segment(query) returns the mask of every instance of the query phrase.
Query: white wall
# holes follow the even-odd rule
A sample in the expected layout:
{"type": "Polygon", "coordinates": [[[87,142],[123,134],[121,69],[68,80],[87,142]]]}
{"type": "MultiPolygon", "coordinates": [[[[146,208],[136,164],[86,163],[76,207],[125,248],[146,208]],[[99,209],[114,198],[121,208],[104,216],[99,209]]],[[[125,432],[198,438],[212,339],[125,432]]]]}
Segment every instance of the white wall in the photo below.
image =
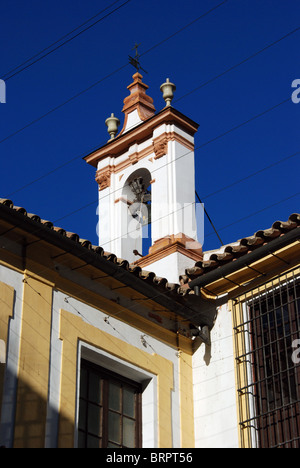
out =
{"type": "Polygon", "coordinates": [[[217,319],[214,327],[211,332],[211,347],[202,344],[193,357],[195,420],[195,431],[196,447],[201,448],[238,448],[238,428],[235,383],[232,326],[231,313],[225,303],[219,310],[217,319]]]}
{"type": "Polygon", "coordinates": [[[194,267],[195,261],[178,252],[174,252],[174,253],[162,258],[156,262],[154,262],[146,267],[145,266],[145,270],[154,272],[158,277],[166,278],[169,283],[179,284],[179,276],[185,274],[185,269],[187,268],[194,267]]]}
{"type": "MultiPolygon", "coordinates": [[[[168,150],[166,155],[156,160],[154,151],[136,163],[125,168],[120,172],[111,174],[109,187],[99,192],[99,244],[107,251],[114,253],[119,257],[127,260],[131,263],[139,258],[132,253],[135,249],[141,252],[141,231],[137,232],[133,218],[127,216],[128,210],[127,204],[121,201],[114,202],[124,196],[124,185],[130,176],[138,170],[149,171],[153,182],[151,190],[152,201],[151,206],[151,214],[152,244],[157,240],[169,235],[182,233],[196,240],[197,234],[195,207],[194,162],[194,151],[187,149],[186,145],[170,140],[168,144],[168,150]]],[[[153,139],[165,134],[175,133],[192,143],[195,142],[193,138],[173,124],[161,124],[147,140],[139,144],[134,144],[122,155],[116,158],[108,157],[98,162],[98,170],[128,161],[131,154],[139,153],[152,146],[153,139]]]]}

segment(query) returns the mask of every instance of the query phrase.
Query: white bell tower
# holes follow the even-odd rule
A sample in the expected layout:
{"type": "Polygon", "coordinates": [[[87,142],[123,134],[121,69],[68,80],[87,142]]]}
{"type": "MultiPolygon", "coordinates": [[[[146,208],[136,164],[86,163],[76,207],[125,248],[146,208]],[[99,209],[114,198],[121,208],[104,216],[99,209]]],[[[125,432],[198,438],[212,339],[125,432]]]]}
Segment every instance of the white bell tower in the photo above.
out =
{"type": "Polygon", "coordinates": [[[166,106],[156,114],[152,98],[146,94],[148,87],[142,80],[142,75],[138,72],[133,75],[133,81],[128,87],[131,94],[124,99],[123,112],[125,116],[123,129],[117,134],[120,121],[112,113],[106,122],[111,139],[102,147],[85,157],[85,161],[96,168],[96,178],[99,188],[99,245],[108,251],[146,270],[153,271],[157,276],[166,277],[168,281],[177,283],[180,275],[189,267],[202,258],[202,249],[197,240],[197,231],[195,207],[194,135],[198,129],[198,125],[171,106],[175,86],[168,79],[161,87],[166,106]]]}

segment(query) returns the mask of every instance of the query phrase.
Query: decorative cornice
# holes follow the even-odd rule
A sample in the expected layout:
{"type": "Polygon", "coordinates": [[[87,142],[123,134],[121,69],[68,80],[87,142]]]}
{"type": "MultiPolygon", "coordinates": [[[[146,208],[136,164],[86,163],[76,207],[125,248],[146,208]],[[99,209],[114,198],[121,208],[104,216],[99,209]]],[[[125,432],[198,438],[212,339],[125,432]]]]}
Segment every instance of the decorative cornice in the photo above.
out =
{"type": "Polygon", "coordinates": [[[134,265],[144,268],[176,252],[181,254],[191,259],[196,262],[203,260],[203,256],[202,249],[201,245],[193,239],[181,233],[180,234],[167,236],[158,240],[151,246],[149,250],[149,254],[135,261],[134,265]],[[195,248],[188,248],[189,245],[195,248]]]}
{"type": "Polygon", "coordinates": [[[96,182],[98,183],[99,187],[99,191],[101,191],[109,187],[110,187],[111,179],[111,174],[113,171],[113,167],[109,166],[106,167],[96,172],[96,182]]]}
{"type": "Polygon", "coordinates": [[[143,76],[139,73],[133,74],[133,82],[126,88],[130,91],[130,95],[124,99],[124,106],[122,111],[125,115],[125,119],[123,127],[120,133],[120,135],[124,132],[127,126],[128,115],[136,109],[138,113],[139,117],[141,121],[145,121],[150,118],[155,114],[155,108],[153,104],[153,99],[146,94],[146,91],[149,87],[144,83],[142,81],[143,76]]]}
{"type": "MultiPolygon", "coordinates": [[[[144,122],[123,134],[120,134],[115,138],[105,145],[84,158],[87,163],[95,167],[97,167],[98,162],[108,157],[108,155],[115,158],[122,155],[134,144],[138,144],[152,138],[154,130],[163,124],[174,124],[189,135],[192,136],[197,132],[199,126],[194,122],[172,107],[171,106],[165,108],[157,114],[150,118],[144,122]]],[[[185,146],[191,149],[193,148],[193,144],[182,136],[172,132],[173,133],[166,134],[180,142],[184,142],[185,146]]]]}
{"type": "MultiPolygon", "coordinates": [[[[139,158],[139,153],[137,152],[133,152],[135,153],[130,153],[128,156],[129,160],[132,165],[137,163],[141,158],[139,158]]],[[[128,165],[130,165],[129,163],[128,165]]]]}
{"type": "Polygon", "coordinates": [[[155,154],[154,160],[159,159],[167,154],[168,148],[168,140],[167,135],[161,135],[163,136],[158,138],[154,140],[153,141],[153,146],[155,154]]]}
{"type": "MultiPolygon", "coordinates": [[[[168,146],[168,141],[176,141],[186,147],[188,150],[193,151],[194,149],[194,145],[183,137],[174,132],[170,132],[162,135],[153,140],[152,144],[140,151],[136,151],[128,155],[128,159],[114,165],[109,164],[100,170],[96,172],[96,179],[99,184],[98,179],[100,180],[101,184],[105,188],[110,185],[105,186],[105,181],[102,175],[104,175],[110,178],[111,174],[120,172],[134,164],[135,164],[140,160],[149,156],[155,152],[154,161],[162,157],[167,154],[168,146]]],[[[116,161],[117,161],[117,158],[112,158],[116,161]]]]}

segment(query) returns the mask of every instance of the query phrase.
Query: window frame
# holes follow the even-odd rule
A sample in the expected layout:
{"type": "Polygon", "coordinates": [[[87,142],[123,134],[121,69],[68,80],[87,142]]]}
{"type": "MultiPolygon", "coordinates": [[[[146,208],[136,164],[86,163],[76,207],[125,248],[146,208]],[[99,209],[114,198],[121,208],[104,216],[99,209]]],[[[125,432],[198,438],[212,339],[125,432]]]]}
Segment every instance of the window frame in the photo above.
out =
{"type": "MultiPolygon", "coordinates": [[[[101,435],[98,440],[102,439],[102,448],[107,448],[108,444],[110,443],[108,439],[108,424],[109,402],[109,383],[121,384],[122,394],[123,397],[123,390],[127,388],[134,389],[135,391],[135,418],[131,418],[124,414],[123,409],[123,398],[121,397],[121,411],[113,411],[121,417],[121,442],[120,446],[115,448],[128,448],[123,446],[124,441],[123,436],[123,426],[122,422],[124,417],[135,421],[135,439],[134,448],[142,448],[142,390],[143,392],[142,384],[116,373],[90,361],[81,357],[80,364],[80,375],[83,369],[97,374],[101,378],[102,394],[102,403],[97,404],[98,407],[103,409],[101,435]]],[[[78,423],[78,445],[79,443],[79,434],[82,433],[85,435],[85,448],[87,444],[87,436],[89,435],[88,426],[88,417],[86,411],[86,417],[85,430],[82,430],[79,426],[79,420],[78,423]]],[[[79,403],[78,410],[80,413],[80,400],[86,401],[87,404],[90,401],[88,397],[86,398],[82,397],[80,393],[80,384],[79,387],[79,403]]]]}
{"type": "MultiPolygon", "coordinates": [[[[242,448],[257,447],[264,445],[264,437],[273,437],[274,446],[300,446],[299,409],[300,401],[290,401],[281,407],[272,408],[267,398],[266,402],[268,410],[260,416],[256,402],[259,397],[259,392],[268,391],[267,387],[263,388],[263,380],[267,384],[267,378],[271,378],[274,384],[275,378],[281,379],[285,372],[294,372],[296,381],[296,392],[300,395],[300,368],[296,365],[280,370],[281,374],[269,376],[262,374],[257,382],[256,380],[257,372],[260,372],[259,368],[255,369],[253,361],[260,359],[258,366],[267,365],[260,360],[268,347],[276,346],[278,354],[283,340],[290,337],[285,332],[285,322],[284,309],[286,305],[291,335],[294,339],[299,337],[299,325],[300,317],[298,288],[300,283],[300,268],[298,267],[280,275],[272,280],[232,300],[235,359],[237,390],[238,414],[240,429],[240,444],[242,448]],[[287,412],[292,411],[291,422],[285,415],[284,424],[295,424],[298,429],[292,437],[286,438],[289,432],[280,434],[281,438],[273,435],[266,425],[265,434],[259,433],[257,425],[260,417],[264,416],[269,419],[269,424],[275,425],[277,411],[287,412]],[[282,336],[278,336],[278,329],[269,327],[266,332],[263,328],[264,320],[270,321],[269,314],[273,312],[277,328],[280,324],[277,320],[277,313],[279,307],[283,331],[282,336]],[[261,309],[257,317],[251,317],[251,305],[254,309],[255,305],[261,309]],[[277,340],[271,339],[269,344],[265,339],[265,334],[272,334],[276,334],[277,340]],[[276,305],[275,296],[280,296],[280,305],[276,305]],[[269,308],[268,300],[273,299],[273,309],[269,308]],[[262,305],[265,301],[266,311],[264,318],[262,305]],[[283,294],[287,294],[287,303],[282,300],[283,294]],[[292,300],[288,297],[292,289],[294,296],[292,300]],[[298,323],[298,328],[292,330],[292,324],[298,323]],[[258,329],[253,324],[259,319],[258,329]],[[256,386],[262,382],[262,386],[259,391],[256,386]]],[[[292,358],[287,352],[287,346],[285,342],[285,359],[292,358]]],[[[271,353],[269,365],[274,365],[274,357],[271,353]]],[[[292,377],[288,376],[289,384],[292,377]]],[[[278,429],[282,432],[282,426],[278,429]]],[[[278,362],[279,369],[281,364],[278,362]]]]}

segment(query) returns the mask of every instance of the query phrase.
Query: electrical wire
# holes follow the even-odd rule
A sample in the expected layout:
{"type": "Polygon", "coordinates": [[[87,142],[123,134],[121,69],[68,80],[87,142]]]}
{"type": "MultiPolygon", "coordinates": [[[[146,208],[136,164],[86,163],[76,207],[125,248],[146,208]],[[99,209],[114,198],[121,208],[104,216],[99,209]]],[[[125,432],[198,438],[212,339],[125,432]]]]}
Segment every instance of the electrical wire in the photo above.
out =
{"type": "Polygon", "coordinates": [[[276,45],[285,39],[291,36],[300,30],[300,26],[286,34],[280,38],[274,41],[263,48],[257,51],[241,61],[227,69],[221,73],[212,78],[185,94],[180,97],[173,100],[174,103],[178,102],[188,96],[199,90],[223,76],[232,71],[256,57],[270,48],[276,45]]]}
{"type": "MultiPolygon", "coordinates": [[[[4,138],[5,139],[0,140],[0,144],[4,142],[33,125],[41,120],[74,100],[90,90],[123,69],[130,65],[126,63],[99,80],[90,85],[90,86],[79,92],[67,100],[55,107],[51,109],[47,112],[39,117],[30,122],[26,125],[15,131],[4,138]]],[[[214,11],[229,0],[225,0],[225,1],[201,15],[197,18],[163,40],[156,44],[142,54],[144,55],[148,53],[157,47],[164,43],[196,22],[210,13],[214,11]]]]}
{"type": "MultiPolygon", "coordinates": [[[[194,148],[195,151],[204,147],[236,130],[262,116],[284,104],[290,101],[290,98],[287,99],[277,104],[256,115],[221,134],[194,148]]],[[[58,170],[73,162],[86,156],[86,153],[81,153],[80,155],[73,158],[67,161],[61,165],[48,172],[26,184],[20,188],[8,194],[8,198],[15,194],[41,180],[50,175],[54,173],[58,170]]],[[[177,158],[177,159],[184,157],[190,153],[190,151],[177,158]]],[[[98,146],[92,148],[89,153],[99,148],[99,144],[98,146]]],[[[166,163],[164,166],[168,165],[170,163],[166,163]]]]}
{"type": "MultiPolygon", "coordinates": [[[[208,84],[232,70],[236,68],[242,64],[255,57],[260,53],[268,49],[279,42],[297,32],[300,28],[297,28],[270,44],[254,54],[253,54],[237,64],[220,74],[203,84],[176,100],[178,101],[196,91],[202,87],[208,84]]],[[[193,24],[197,21],[221,6],[228,1],[226,0],[194,20],[170,36],[169,36],[152,47],[142,54],[141,56],[145,55],[168,40],[174,37],[174,36],[193,24]]],[[[221,137],[247,123],[251,121],[255,118],[259,117],[269,111],[274,109],[284,103],[290,100],[288,99],[282,102],[258,115],[248,121],[243,123],[223,134],[218,136],[214,139],[207,142],[200,146],[201,147],[221,137]]],[[[52,174],[52,173],[79,158],[77,156],[71,160],[67,162],[55,169],[46,174],[52,174]]],[[[79,96],[82,92],[72,98],[61,105],[50,111],[50,113],[57,109],[66,103],[69,102],[79,96]]],[[[91,25],[83,31],[81,31],[78,35],[96,24],[104,18],[101,19],[91,25]]],[[[111,74],[105,77],[87,89],[87,90],[94,86],[105,79],[109,76],[111,76],[111,74]]],[[[112,73],[115,73],[129,64],[127,64],[112,73]]],[[[46,176],[44,175],[34,181],[40,180],[46,176]]],[[[38,118],[30,124],[37,122],[41,118],[38,118]]],[[[33,181],[22,188],[27,187],[33,183],[33,181]]],[[[209,217],[207,213],[206,213],[213,227],[214,226],[209,217]]],[[[92,202],[85,206],[86,207],[96,202],[92,202]]],[[[82,208],[80,208],[74,212],[79,212],[82,208]]],[[[85,24],[91,20],[91,19],[84,23],[85,24]]],[[[126,1],[125,4],[122,4],[121,7],[127,3],[126,1]]],[[[48,112],[45,116],[50,114],[48,112]]],[[[218,236],[220,241],[222,242],[219,236],[218,236]]],[[[82,25],[81,26],[75,29],[79,29],[82,25]]],[[[115,2],[109,6],[112,6],[115,2]]],[[[119,7],[113,11],[116,11],[119,7]]],[[[69,32],[66,36],[70,34],[69,32]]],[[[73,37],[74,39],[77,35],[73,37]]],[[[254,175],[250,175],[250,177],[254,175]]],[[[20,191],[20,189],[16,191],[20,191]]],[[[197,196],[199,198],[198,193],[197,196]]],[[[4,141],[7,139],[3,140],[4,141]]]]}
{"type": "MultiPolygon", "coordinates": [[[[205,212],[215,232],[210,234],[206,235],[206,238],[209,237],[215,233],[217,236],[222,246],[224,245],[218,233],[218,232],[241,222],[253,216],[269,209],[275,206],[285,202],[300,195],[300,192],[299,192],[278,201],[273,204],[267,206],[242,218],[227,225],[221,227],[217,230],[213,224],[206,211],[205,212]]],[[[62,217],[55,221],[54,222],[60,221],[65,218],[84,209],[93,204],[97,204],[98,200],[93,202],[86,205],[72,213],[62,217]]],[[[104,243],[101,243],[101,248],[107,244],[115,241],[125,236],[118,236],[104,243]]],[[[167,215],[165,215],[155,221],[157,222],[167,217],[170,213],[167,215]]],[[[179,208],[171,213],[172,215],[183,208],[179,208]]],[[[128,235],[133,233],[137,230],[133,230],[125,234],[128,235]]],[[[195,202],[191,202],[188,206],[195,205],[195,202]]]]}
{"type": "Polygon", "coordinates": [[[206,208],[205,208],[203,203],[200,198],[197,192],[197,190],[195,193],[198,199],[204,210],[205,214],[206,215],[209,222],[214,230],[214,231],[218,238],[221,244],[221,245],[225,245],[224,244],[217,230],[208,213],[206,208]]]}
{"type": "Polygon", "coordinates": [[[63,107],[87,92],[115,74],[128,66],[128,64],[122,66],[110,73],[91,85],[87,88],[74,95],[62,103],[55,107],[49,110],[49,111],[35,119],[19,129],[10,134],[1,140],[0,139],[0,144],[1,144],[33,125],[37,123],[46,117],[50,115],[59,109],[63,107]]]}
{"type": "Polygon", "coordinates": [[[166,38],[162,40],[148,49],[143,53],[140,54],[140,58],[163,44],[177,35],[186,29],[193,25],[201,19],[205,17],[211,13],[216,11],[219,8],[225,4],[230,0],[224,0],[224,1],[218,4],[214,7],[202,14],[191,22],[181,28],[166,38]]]}
{"type": "MultiPolygon", "coordinates": [[[[262,208],[261,209],[251,213],[246,216],[227,225],[222,227],[218,228],[219,231],[224,230],[232,226],[250,218],[267,210],[298,196],[300,196],[300,192],[296,192],[298,193],[293,194],[288,197],[282,199],[272,204],[262,208]]],[[[205,237],[209,237],[215,233],[210,233],[205,237]]]]}
{"type": "MultiPolygon", "coordinates": [[[[236,130],[247,124],[255,119],[260,117],[264,115],[268,112],[277,108],[281,105],[290,100],[288,99],[262,112],[240,124],[219,135],[197,147],[195,150],[203,147],[236,130]]],[[[95,200],[90,202],[82,207],[78,208],[54,221],[55,223],[75,214],[99,202],[95,200]]],[[[205,208],[205,213],[210,223],[214,229],[218,237],[219,241],[223,244],[221,239],[211,219],[208,214],[205,208]]],[[[299,154],[300,152],[298,152],[282,159],[278,163],[286,160],[299,154]]],[[[161,167],[152,171],[153,173],[172,163],[172,162],[168,162],[161,167]]],[[[178,160],[190,154],[191,152],[190,150],[177,158],[178,160]]],[[[113,194],[113,193],[117,193],[120,189],[114,191],[107,195],[107,197],[113,194]]],[[[264,170],[274,166],[275,163],[263,169],[264,170]]],[[[10,197],[13,193],[7,195],[10,197]]],[[[242,180],[240,180],[235,183],[238,183],[242,180]]],[[[260,170],[255,173],[261,172],[260,170]]],[[[40,181],[43,177],[39,178],[40,181]]],[[[200,200],[198,193],[197,196],[200,200]]],[[[112,240],[117,240],[117,238],[112,240]]],[[[245,177],[248,178],[249,176],[245,177]]]]}
{"type": "MultiPolygon", "coordinates": [[[[256,115],[221,134],[213,138],[194,148],[194,151],[198,150],[212,143],[236,130],[249,123],[254,121],[254,120],[263,116],[287,102],[290,100],[288,99],[275,105],[256,115]]],[[[36,182],[41,180],[46,177],[50,174],[52,174],[57,170],[72,162],[77,159],[82,158],[82,153],[80,156],[76,157],[69,161],[38,178],[27,184],[21,188],[11,193],[6,197],[10,197],[24,188],[26,188],[30,185],[34,184],[36,182]]],[[[176,159],[178,160],[188,155],[193,151],[188,151],[176,159]]],[[[168,165],[173,162],[168,162],[159,168],[153,170],[153,173],[168,165]]],[[[112,192],[111,191],[110,195],[118,192],[120,190],[116,190],[112,192]]],[[[288,158],[283,158],[282,160],[278,161],[278,163],[283,161],[288,158]]],[[[295,154],[288,157],[290,158],[299,153],[293,153],[295,154]]],[[[91,204],[90,202],[88,206],[91,204]]]]}
{"type": "Polygon", "coordinates": [[[215,195],[236,185],[255,176],[280,164],[290,159],[300,155],[300,151],[298,151],[273,163],[260,169],[241,178],[223,187],[222,187],[215,191],[210,193],[204,197],[202,198],[205,200],[210,197],[215,195]]]}
{"type": "MultiPolygon", "coordinates": [[[[300,154],[300,152],[297,152],[289,156],[281,159],[281,160],[274,163],[241,179],[230,185],[230,187],[239,183],[242,181],[254,176],[286,160],[296,156],[300,154]]],[[[55,223],[64,219],[81,211],[94,204],[98,203],[98,200],[95,200],[77,209],[53,222],[55,223]]],[[[222,245],[224,245],[217,230],[214,225],[208,213],[206,208],[204,208],[205,213],[217,236],[222,245]]],[[[242,221],[243,219],[235,222],[228,226],[220,228],[220,230],[242,221]]],[[[261,210],[248,216],[250,217],[260,212],[271,207],[266,207],[265,209],[261,210]]],[[[227,186],[222,189],[220,189],[216,192],[222,192],[220,191],[225,190],[229,187],[227,186]]],[[[180,158],[190,154],[190,150],[189,152],[179,157],[180,158]]],[[[202,203],[200,198],[196,191],[196,195],[200,202],[202,203]]],[[[112,240],[114,241],[120,238],[120,236],[112,240]]],[[[292,198],[298,194],[296,194],[288,198],[292,198]]],[[[208,237],[212,234],[210,234],[205,237],[208,237]]],[[[264,113],[258,115],[264,115],[265,111],[264,113]]],[[[226,135],[229,132],[225,132],[226,135]]],[[[282,200],[286,202],[286,199],[282,200]]],[[[281,203],[281,201],[275,204],[281,203]]],[[[215,139],[211,140],[214,141],[215,139]]]]}
{"type": "MultiPolygon", "coordinates": [[[[113,71],[112,72],[83,90],[73,96],[59,105],[51,109],[46,113],[37,118],[0,140],[0,144],[15,136],[26,129],[42,120],[44,118],[66,105],[90,90],[112,76],[128,66],[128,63],[113,71]]],[[[288,37],[297,32],[300,28],[297,28],[283,36],[265,47],[261,49],[245,59],[219,74],[182,96],[174,100],[175,103],[204,87],[209,84],[245,63],[288,37]]],[[[174,36],[177,33],[175,33],[171,36],[170,36],[154,46],[149,49],[140,56],[145,55],[162,43],[165,42],[174,36]]],[[[182,28],[180,31],[185,28],[182,28]]]]}
{"type": "Polygon", "coordinates": [[[88,20],[50,45],[41,51],[37,54],[28,59],[20,65],[9,72],[8,72],[2,77],[6,82],[23,71],[29,68],[36,63],[40,61],[62,47],[70,42],[102,21],[111,15],[116,12],[132,0],[127,0],[122,4],[116,8],[81,31],[74,36],[68,39],[40,57],[36,58],[41,54],[45,52],[71,34],[83,26],[118,2],[120,0],[117,0],[88,20]],[[34,59],[36,59],[27,65],[25,65],[29,62],[34,59]],[[22,68],[18,70],[21,66],[22,68]]]}

